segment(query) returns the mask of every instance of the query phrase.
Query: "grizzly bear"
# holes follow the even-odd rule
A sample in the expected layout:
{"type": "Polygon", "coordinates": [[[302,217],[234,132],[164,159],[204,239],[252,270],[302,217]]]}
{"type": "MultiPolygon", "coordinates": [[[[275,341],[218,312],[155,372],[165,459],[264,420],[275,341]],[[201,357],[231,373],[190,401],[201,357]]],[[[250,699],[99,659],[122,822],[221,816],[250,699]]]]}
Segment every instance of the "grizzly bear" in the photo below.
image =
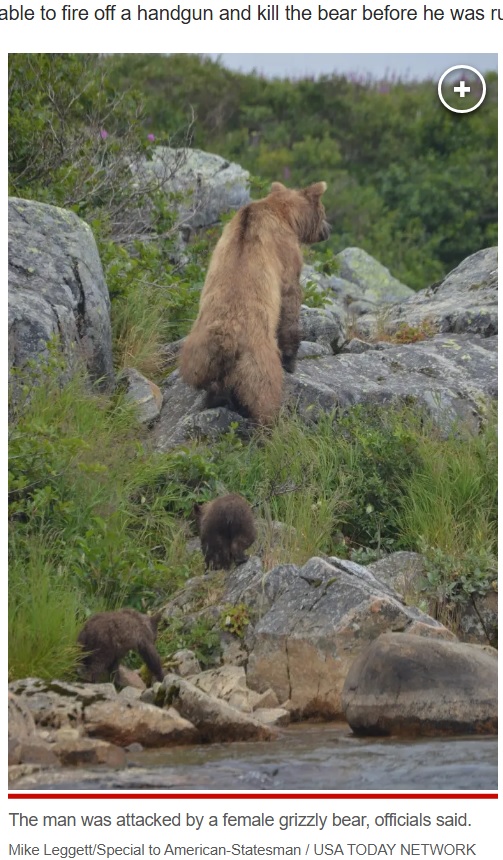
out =
{"type": "Polygon", "coordinates": [[[247,557],[243,552],[256,540],[256,531],[254,519],[250,505],[243,497],[237,494],[229,494],[205,503],[194,505],[194,514],[204,556],[206,569],[230,569],[233,564],[238,565],[246,561],[247,557]]]}
{"type": "Polygon", "coordinates": [[[292,190],[275,181],[267,197],[250,203],[237,212],[225,228],[212,256],[200,300],[198,316],[181,349],[180,370],[182,379],[193,387],[207,392],[207,407],[226,404],[259,424],[269,425],[279,413],[282,395],[283,369],[293,372],[300,339],[299,318],[302,295],[299,279],[302,266],[301,243],[313,243],[327,239],[330,231],[321,198],[327,187],[325,182],[319,182],[301,190],[292,190]]]}
{"type": "Polygon", "coordinates": [[[90,617],[78,635],[78,642],[85,652],[80,669],[82,679],[96,684],[104,676],[108,677],[118,668],[120,660],[132,649],[138,652],[153,675],[161,682],[164,676],[160,658],[155,646],[158,625],[162,612],[150,617],[131,608],[125,608],[117,611],[101,612],[90,617]]]}

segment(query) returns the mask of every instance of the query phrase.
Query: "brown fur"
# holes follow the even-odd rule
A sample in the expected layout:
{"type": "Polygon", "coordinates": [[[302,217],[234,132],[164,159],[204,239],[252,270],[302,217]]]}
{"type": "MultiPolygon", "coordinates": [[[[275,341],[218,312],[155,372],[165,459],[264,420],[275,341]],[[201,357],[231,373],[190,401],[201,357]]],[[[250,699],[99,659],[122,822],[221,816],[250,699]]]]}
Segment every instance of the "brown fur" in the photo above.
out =
{"type": "Polygon", "coordinates": [[[203,553],[205,558],[206,569],[229,569],[234,564],[238,565],[246,561],[247,557],[244,552],[256,539],[256,530],[251,507],[243,497],[237,494],[229,494],[199,505],[195,505],[194,510],[203,553]]]}
{"type": "Polygon", "coordinates": [[[213,254],[200,300],[199,314],[181,350],[180,373],[186,383],[208,392],[208,405],[214,406],[226,402],[260,424],[270,424],[279,412],[282,394],[283,369],[293,372],[300,340],[299,317],[302,294],[299,279],[302,266],[301,244],[325,240],[330,233],[321,199],[327,184],[320,182],[302,190],[291,190],[279,183],[273,183],[269,195],[242,208],[226,226],[213,254]]]}
{"type": "Polygon", "coordinates": [[[117,669],[120,661],[131,649],[138,652],[153,675],[161,682],[164,676],[160,659],[155,644],[158,623],[161,615],[148,616],[130,608],[125,608],[117,611],[97,613],[89,618],[78,636],[78,642],[87,653],[82,660],[81,673],[84,680],[96,683],[104,676],[108,676],[117,669]]]}

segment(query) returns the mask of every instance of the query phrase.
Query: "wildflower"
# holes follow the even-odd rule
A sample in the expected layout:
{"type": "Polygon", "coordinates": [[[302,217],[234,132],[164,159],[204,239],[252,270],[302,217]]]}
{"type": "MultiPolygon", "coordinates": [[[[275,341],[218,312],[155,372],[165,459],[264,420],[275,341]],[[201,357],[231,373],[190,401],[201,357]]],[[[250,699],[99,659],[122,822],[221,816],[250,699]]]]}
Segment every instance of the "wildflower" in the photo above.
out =
{"type": "Polygon", "coordinates": [[[149,133],[147,136],[147,140],[151,142],[155,141],[155,136],[153,133],[149,133]]]}
{"type": "Polygon", "coordinates": [[[108,136],[108,132],[104,129],[101,129],[100,132],[100,136],[102,140],[106,140],[108,136]]]}

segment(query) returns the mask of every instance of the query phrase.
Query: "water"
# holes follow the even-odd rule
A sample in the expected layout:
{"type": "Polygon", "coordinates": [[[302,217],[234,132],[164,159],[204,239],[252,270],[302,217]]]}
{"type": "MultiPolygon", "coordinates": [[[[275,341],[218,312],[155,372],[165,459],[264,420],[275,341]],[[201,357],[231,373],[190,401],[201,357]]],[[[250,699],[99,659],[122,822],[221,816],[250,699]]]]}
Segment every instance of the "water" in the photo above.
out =
{"type": "Polygon", "coordinates": [[[128,767],[117,771],[95,768],[91,770],[67,769],[42,773],[34,778],[25,778],[12,787],[16,789],[30,785],[34,788],[113,790],[168,789],[179,790],[396,790],[418,789],[439,790],[497,789],[497,737],[430,738],[417,740],[356,738],[345,724],[301,725],[297,724],[283,730],[278,740],[272,742],[220,744],[150,750],[129,754],[128,767]]]}

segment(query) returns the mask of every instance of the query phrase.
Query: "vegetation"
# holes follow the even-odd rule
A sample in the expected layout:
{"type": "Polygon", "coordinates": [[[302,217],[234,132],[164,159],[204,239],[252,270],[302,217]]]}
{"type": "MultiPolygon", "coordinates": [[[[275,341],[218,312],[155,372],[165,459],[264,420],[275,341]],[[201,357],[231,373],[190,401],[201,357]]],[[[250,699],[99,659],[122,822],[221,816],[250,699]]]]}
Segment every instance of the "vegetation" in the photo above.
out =
{"type": "MultiPolygon", "coordinates": [[[[189,520],[194,500],[213,497],[222,486],[241,493],[256,505],[257,515],[264,521],[259,539],[265,544],[264,564],[268,567],[286,561],[301,564],[319,552],[368,560],[397,549],[425,551],[432,564],[429,581],[437,612],[445,604],[489,589],[494,576],[496,537],[496,440],[493,420],[477,438],[458,432],[444,440],[415,412],[356,408],[336,422],[333,416],[322,417],[318,424],[307,427],[295,417],[283,417],[276,427],[245,444],[232,431],[215,445],[199,443],[164,454],[150,453],[142,446],[133,411],[120,397],[106,398],[88,390],[81,379],[75,378],[62,388],[49,367],[46,382],[31,390],[10,429],[10,673],[15,678],[35,665],[40,676],[71,673],[75,662],[74,642],[77,627],[91,612],[128,604],[147,611],[162,603],[191,576],[203,574],[203,556],[188,552],[189,520]],[[276,519],[284,524],[279,536],[270,527],[276,519]]],[[[160,638],[160,652],[168,656],[179,647],[196,646],[204,663],[216,647],[214,631],[200,620],[197,634],[176,620],[160,638]]],[[[247,619],[245,608],[239,606],[225,611],[232,629],[242,631],[247,619]]],[[[200,594],[201,607],[218,595],[200,594]]]]}
{"type": "Polygon", "coordinates": [[[121,90],[130,86],[141,88],[150,129],[158,135],[177,132],[194,112],[193,144],[235,160],[260,178],[301,185],[324,178],[330,187],[325,197],[333,230],[330,246],[335,253],[351,245],[361,247],[388,266],[396,277],[418,290],[437,280],[472,252],[496,243],[497,197],[497,74],[487,74],[487,96],[481,108],[463,116],[445,110],[436,95],[436,81],[369,80],[356,76],[325,75],[318,79],[267,79],[257,74],[240,74],[226,69],[218,62],[188,54],[120,56],[106,62],[110,77],[121,90]]]}
{"type": "MultiPolygon", "coordinates": [[[[345,416],[324,416],[312,427],[285,415],[272,430],[244,443],[233,430],[215,445],[196,443],[162,455],[147,449],[134,410],[121,395],[100,395],[79,375],[63,385],[56,343],[36,380],[18,377],[9,431],[9,675],[70,676],[74,673],[76,632],[89,613],[125,605],[151,611],[194,575],[203,574],[203,557],[188,550],[193,502],[208,499],[224,489],[241,493],[256,506],[265,567],[285,561],[301,564],[316,553],[339,554],[365,562],[389,551],[406,548],[427,554],[426,596],[434,612],[492,588],[496,539],[496,443],[493,417],[477,438],[459,428],[446,440],[421,416],[409,409],[398,411],[355,408],[345,416]]],[[[480,110],[461,118],[442,109],[427,83],[358,81],[332,76],[316,80],[266,80],[256,75],[238,75],[195,55],[10,55],[10,189],[12,194],[70,208],[93,226],[111,293],[115,367],[133,366],[161,382],[166,372],[162,346],[186,333],[195,314],[206,263],[219,231],[192,239],[183,267],[179,261],[177,211],[150,178],[131,183],[131,167],[151,158],[153,144],[196,145],[237,160],[254,173],[259,190],[272,178],[296,185],[323,178],[329,182],[328,207],[334,230],[330,248],[312,256],[319,270],[333,272],[333,252],[355,243],[375,255],[414,288],[427,285],[471,252],[496,241],[496,77],[488,77],[488,97],[480,110]]],[[[190,629],[178,619],[159,635],[159,652],[167,658],[180,647],[193,647],[205,664],[218,646],[218,629],[201,619],[190,629]]],[[[226,607],[218,625],[242,635],[249,620],[246,606],[226,607]]],[[[408,343],[433,334],[427,325],[399,329],[395,342],[408,343]]],[[[326,298],[309,283],[305,294],[313,306],[323,305],[326,298]]],[[[216,597],[203,588],[199,598],[202,606],[216,597]]]]}

